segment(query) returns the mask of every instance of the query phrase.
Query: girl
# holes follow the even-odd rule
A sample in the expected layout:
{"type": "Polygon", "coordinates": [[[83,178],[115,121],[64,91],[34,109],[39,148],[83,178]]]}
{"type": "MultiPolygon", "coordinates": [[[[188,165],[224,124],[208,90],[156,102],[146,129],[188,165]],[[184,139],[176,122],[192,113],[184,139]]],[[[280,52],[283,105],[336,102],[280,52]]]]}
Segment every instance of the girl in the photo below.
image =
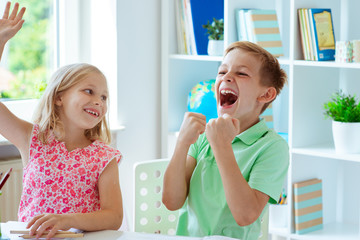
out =
{"type": "MultiPolygon", "coordinates": [[[[108,91],[106,79],[99,69],[89,64],[73,64],[61,68],[55,72],[43,96],[40,100],[35,116],[34,124],[21,120],[11,113],[4,105],[0,102],[0,133],[17,147],[20,151],[24,167],[23,184],[23,191],[19,208],[19,220],[29,222],[27,226],[30,230],[30,234],[39,237],[46,230],[50,230],[46,238],[50,238],[59,230],[65,230],[73,228],[89,231],[108,229],[119,229],[123,219],[122,198],[119,183],[118,164],[122,156],[120,152],[106,145],[110,140],[110,134],[105,115],[107,111],[108,99],[108,91]]],[[[7,3],[3,17],[0,21],[0,53],[2,53],[5,43],[19,31],[24,21],[22,18],[26,8],[22,8],[18,13],[19,4],[16,3],[12,12],[9,17],[10,3],[7,3]]]]}

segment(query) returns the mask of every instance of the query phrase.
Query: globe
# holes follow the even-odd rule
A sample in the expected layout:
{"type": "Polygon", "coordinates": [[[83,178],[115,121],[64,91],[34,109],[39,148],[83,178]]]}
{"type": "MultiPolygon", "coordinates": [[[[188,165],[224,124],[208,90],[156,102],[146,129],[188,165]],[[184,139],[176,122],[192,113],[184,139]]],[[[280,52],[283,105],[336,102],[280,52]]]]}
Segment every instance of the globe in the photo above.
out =
{"type": "Polygon", "coordinates": [[[217,112],[216,100],[215,95],[215,79],[211,79],[211,80],[202,81],[195,85],[191,90],[188,96],[188,110],[189,112],[193,112],[200,113],[206,116],[206,122],[213,118],[217,118],[218,117],[217,112]]]}

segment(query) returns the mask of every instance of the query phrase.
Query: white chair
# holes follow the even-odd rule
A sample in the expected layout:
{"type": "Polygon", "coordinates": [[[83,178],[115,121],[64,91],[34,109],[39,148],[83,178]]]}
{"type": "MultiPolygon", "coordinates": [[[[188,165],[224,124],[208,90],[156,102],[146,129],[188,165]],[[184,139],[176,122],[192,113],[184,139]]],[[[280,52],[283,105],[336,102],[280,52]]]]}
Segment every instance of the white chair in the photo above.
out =
{"type": "MultiPolygon", "coordinates": [[[[161,200],[162,196],[163,176],[170,159],[159,159],[157,160],[150,160],[136,163],[134,166],[134,181],[135,185],[134,190],[134,232],[157,233],[171,235],[175,235],[178,218],[178,211],[170,211],[163,205],[161,200]]],[[[258,240],[268,240],[268,206],[266,206],[267,209],[261,221],[261,233],[258,240]]]]}
{"type": "Polygon", "coordinates": [[[160,159],[158,160],[152,160],[136,163],[134,166],[134,181],[135,185],[134,190],[134,232],[158,233],[170,235],[175,235],[178,218],[178,211],[169,211],[161,202],[162,195],[163,176],[170,159],[160,159]]]}

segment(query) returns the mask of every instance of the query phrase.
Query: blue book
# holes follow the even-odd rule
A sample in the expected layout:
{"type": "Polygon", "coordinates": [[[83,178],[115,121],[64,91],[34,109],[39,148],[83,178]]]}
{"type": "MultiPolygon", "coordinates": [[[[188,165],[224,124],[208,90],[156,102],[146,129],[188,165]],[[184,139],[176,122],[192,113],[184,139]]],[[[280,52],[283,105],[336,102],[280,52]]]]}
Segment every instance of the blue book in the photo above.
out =
{"type": "Polygon", "coordinates": [[[224,18],[224,0],[190,0],[191,15],[192,19],[194,33],[196,46],[196,51],[198,55],[207,55],[208,35],[205,33],[208,31],[201,26],[208,23],[208,20],[211,24],[213,22],[213,18],[216,18],[218,20],[224,18]]]}
{"type": "Polygon", "coordinates": [[[332,20],[331,9],[326,9],[310,8],[309,11],[310,19],[312,22],[312,36],[315,47],[314,54],[316,54],[315,59],[318,61],[324,61],[335,60],[335,37],[332,20]]]}

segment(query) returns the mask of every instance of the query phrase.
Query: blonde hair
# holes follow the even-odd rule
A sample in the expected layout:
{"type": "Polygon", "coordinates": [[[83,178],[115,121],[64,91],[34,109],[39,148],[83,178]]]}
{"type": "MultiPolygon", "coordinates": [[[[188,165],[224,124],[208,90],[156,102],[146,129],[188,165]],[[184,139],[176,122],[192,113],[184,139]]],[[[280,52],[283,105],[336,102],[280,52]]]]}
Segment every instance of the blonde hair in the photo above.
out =
{"type": "MultiPolygon", "coordinates": [[[[287,81],[287,75],[285,71],[281,68],[277,58],[260,46],[254,43],[246,41],[238,41],[238,42],[231,43],[225,51],[224,57],[231,51],[236,49],[240,49],[249,53],[258,58],[261,62],[260,75],[261,76],[260,83],[264,86],[271,87],[275,87],[277,95],[279,95],[284,85],[287,81]]],[[[270,105],[272,101],[265,104],[261,112],[262,113],[270,105]]]]}
{"type": "MultiPolygon", "coordinates": [[[[40,100],[34,115],[34,123],[39,125],[39,137],[40,141],[46,144],[49,136],[50,132],[56,130],[57,136],[61,138],[64,137],[64,129],[61,120],[60,121],[58,110],[55,102],[60,93],[65,91],[81,81],[91,73],[97,73],[102,75],[106,79],[103,73],[96,67],[92,65],[84,63],[77,63],[64,66],[59,69],[52,75],[51,79],[40,100]]],[[[103,118],[94,128],[85,130],[85,136],[90,140],[100,140],[107,144],[111,143],[111,135],[106,116],[103,117],[103,118]]]]}

